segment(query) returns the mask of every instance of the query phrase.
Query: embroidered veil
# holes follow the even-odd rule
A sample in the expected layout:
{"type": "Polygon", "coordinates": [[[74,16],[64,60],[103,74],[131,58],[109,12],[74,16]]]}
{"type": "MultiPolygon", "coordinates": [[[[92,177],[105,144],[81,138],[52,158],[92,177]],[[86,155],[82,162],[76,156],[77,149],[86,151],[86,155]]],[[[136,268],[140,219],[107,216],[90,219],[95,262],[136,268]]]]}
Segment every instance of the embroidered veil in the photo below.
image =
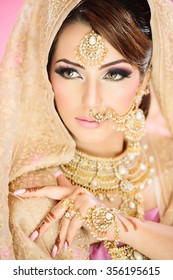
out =
{"type": "MultiPolygon", "coordinates": [[[[54,95],[47,74],[46,68],[49,50],[56,34],[62,23],[66,17],[79,1],[75,0],[50,0],[46,1],[38,0],[26,0],[12,33],[9,39],[4,57],[0,66],[0,186],[1,190],[0,201],[0,255],[5,250],[10,250],[10,258],[15,258],[13,249],[17,250],[16,246],[13,242],[12,232],[9,226],[9,205],[15,203],[9,197],[9,192],[13,191],[13,186],[9,189],[9,184],[29,172],[37,171],[51,167],[56,167],[60,164],[67,162],[73,157],[75,147],[75,143],[60,120],[54,107],[54,95]]],[[[153,40],[152,73],[152,80],[154,91],[158,100],[162,112],[172,134],[173,132],[173,99],[172,95],[173,79],[173,2],[166,0],[148,0],[151,11],[151,23],[153,40]]],[[[166,189],[162,188],[158,195],[158,203],[161,210],[162,221],[169,224],[173,224],[173,202],[170,202],[171,198],[172,186],[165,185],[166,189]]],[[[169,169],[172,165],[171,153],[167,152],[167,168],[169,169]]],[[[167,139],[167,144],[171,150],[172,141],[167,139]]],[[[21,235],[26,230],[24,225],[21,235]]],[[[163,168],[159,166],[160,173],[163,168]]],[[[161,178],[161,184],[164,185],[164,183],[161,178]]],[[[28,184],[34,183],[31,180],[28,184]]]]}

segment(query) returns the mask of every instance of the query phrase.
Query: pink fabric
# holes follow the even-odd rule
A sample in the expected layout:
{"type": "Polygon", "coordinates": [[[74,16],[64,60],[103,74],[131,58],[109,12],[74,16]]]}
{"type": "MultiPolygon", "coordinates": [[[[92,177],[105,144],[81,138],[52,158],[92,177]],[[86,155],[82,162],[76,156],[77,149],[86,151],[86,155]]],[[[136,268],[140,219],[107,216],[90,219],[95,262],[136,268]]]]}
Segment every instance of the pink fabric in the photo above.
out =
{"type": "MultiPolygon", "coordinates": [[[[97,243],[90,246],[90,260],[111,260],[111,256],[109,254],[107,250],[104,246],[104,243],[102,242],[98,243],[97,243]]],[[[146,212],[145,215],[145,220],[151,221],[159,223],[160,219],[159,215],[159,211],[158,208],[155,208],[151,210],[146,212]]]]}
{"type": "Polygon", "coordinates": [[[155,208],[151,210],[146,212],[145,213],[144,218],[145,216],[145,220],[149,221],[153,221],[154,222],[159,223],[160,221],[159,209],[157,208],[155,208]]]}

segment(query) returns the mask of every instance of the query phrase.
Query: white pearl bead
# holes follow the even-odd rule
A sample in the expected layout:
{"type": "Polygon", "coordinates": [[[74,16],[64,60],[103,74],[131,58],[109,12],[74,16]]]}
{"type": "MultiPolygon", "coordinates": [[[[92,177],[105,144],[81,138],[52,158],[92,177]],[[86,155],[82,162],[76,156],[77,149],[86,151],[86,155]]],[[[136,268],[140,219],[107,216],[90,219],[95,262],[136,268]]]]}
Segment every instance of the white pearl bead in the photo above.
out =
{"type": "Polygon", "coordinates": [[[97,187],[98,185],[98,181],[95,177],[93,180],[92,178],[91,184],[93,187],[97,187]]]}
{"type": "Polygon", "coordinates": [[[136,156],[134,153],[130,153],[129,155],[128,153],[128,156],[130,160],[134,160],[136,156]]]}
{"type": "Polygon", "coordinates": [[[133,254],[134,254],[135,261],[136,260],[143,260],[143,258],[142,254],[135,250],[133,254]]]}
{"type": "Polygon", "coordinates": [[[135,208],[136,210],[136,204],[134,202],[130,202],[129,205],[130,209],[134,210],[135,208]]]}
{"type": "Polygon", "coordinates": [[[143,115],[141,111],[137,111],[136,116],[136,120],[140,121],[141,120],[143,119],[143,115]]]}
{"type": "Polygon", "coordinates": [[[118,169],[120,174],[122,175],[126,175],[128,172],[128,171],[125,166],[119,166],[119,168],[118,169]]]}
{"type": "Polygon", "coordinates": [[[140,166],[140,168],[142,171],[146,171],[147,168],[145,164],[142,163],[140,166]]]}
{"type": "Polygon", "coordinates": [[[153,168],[152,169],[151,167],[150,172],[152,175],[155,171],[155,169],[153,168]]]}
{"type": "Polygon", "coordinates": [[[93,36],[91,36],[89,40],[89,44],[91,45],[95,45],[96,43],[96,38],[93,36]]]}
{"type": "Polygon", "coordinates": [[[106,220],[108,220],[108,221],[112,219],[113,218],[113,214],[110,213],[106,213],[106,220]]]}

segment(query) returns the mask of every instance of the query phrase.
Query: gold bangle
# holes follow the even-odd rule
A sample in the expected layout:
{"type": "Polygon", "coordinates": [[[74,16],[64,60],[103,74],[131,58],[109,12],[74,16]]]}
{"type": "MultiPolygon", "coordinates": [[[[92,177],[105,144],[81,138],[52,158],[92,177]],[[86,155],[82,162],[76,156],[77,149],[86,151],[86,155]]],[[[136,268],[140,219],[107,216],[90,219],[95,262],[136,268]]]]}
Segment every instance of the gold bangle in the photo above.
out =
{"type": "Polygon", "coordinates": [[[87,216],[84,218],[83,219],[86,224],[91,231],[91,234],[99,240],[107,240],[106,234],[109,229],[112,225],[114,222],[115,224],[115,242],[118,243],[119,241],[119,227],[118,225],[116,213],[117,213],[116,209],[111,209],[103,207],[95,207],[97,206],[94,207],[89,209],[88,212],[87,216]]]}

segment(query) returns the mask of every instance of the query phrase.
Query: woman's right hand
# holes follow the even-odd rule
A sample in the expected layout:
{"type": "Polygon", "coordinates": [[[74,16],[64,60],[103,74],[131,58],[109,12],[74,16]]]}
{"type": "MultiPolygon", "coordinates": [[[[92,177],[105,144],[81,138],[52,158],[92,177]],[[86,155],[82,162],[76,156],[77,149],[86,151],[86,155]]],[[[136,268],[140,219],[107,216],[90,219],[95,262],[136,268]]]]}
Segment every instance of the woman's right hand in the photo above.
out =
{"type": "Polygon", "coordinates": [[[31,197],[46,197],[51,199],[60,200],[72,194],[75,190],[79,188],[80,187],[72,185],[69,181],[60,170],[55,174],[55,176],[57,181],[57,185],[39,186],[37,187],[20,189],[14,192],[14,195],[26,198],[31,197]]]}

